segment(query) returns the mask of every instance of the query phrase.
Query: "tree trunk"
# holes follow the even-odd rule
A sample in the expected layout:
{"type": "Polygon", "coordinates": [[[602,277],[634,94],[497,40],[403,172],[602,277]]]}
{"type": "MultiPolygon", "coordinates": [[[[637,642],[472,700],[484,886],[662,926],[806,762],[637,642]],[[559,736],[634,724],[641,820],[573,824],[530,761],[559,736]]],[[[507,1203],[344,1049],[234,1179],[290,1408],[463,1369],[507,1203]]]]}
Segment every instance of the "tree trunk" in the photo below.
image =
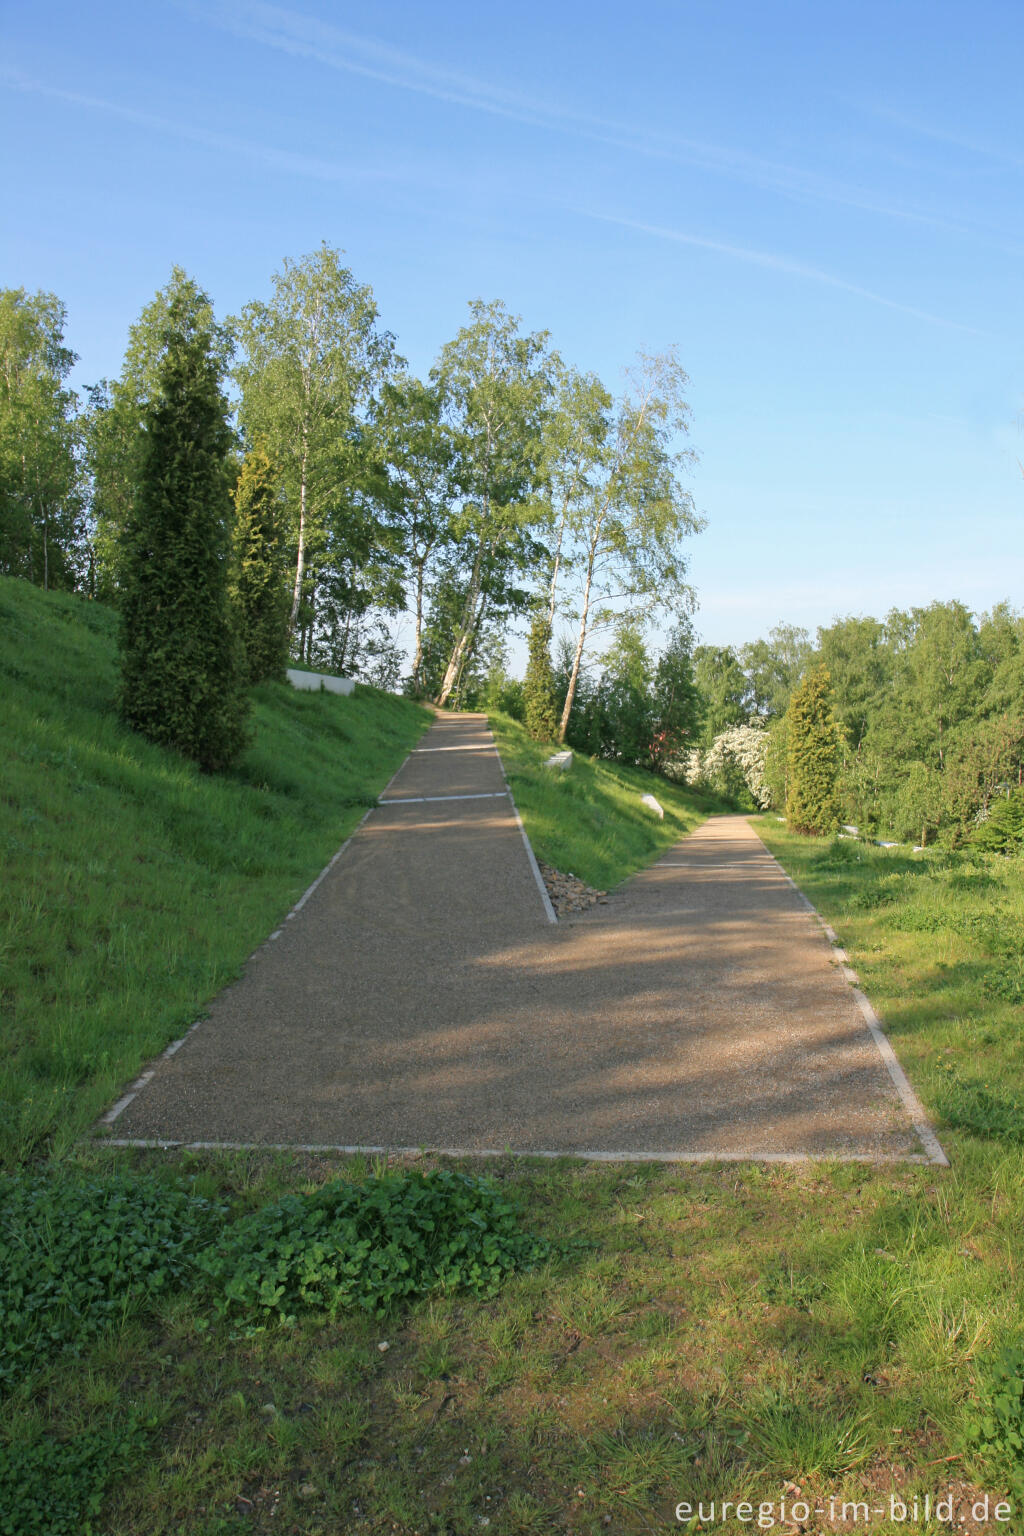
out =
{"type": "Polygon", "coordinates": [[[424,564],[417,565],[416,574],[415,599],[415,647],[411,673],[414,687],[417,693],[422,692],[422,680],[421,676],[423,653],[422,631],[423,617],[424,564]]]}
{"type": "Polygon", "coordinates": [[[306,562],[306,535],[308,440],[308,428],[304,424],[302,432],[302,450],[300,474],[299,521],[297,562],[292,604],[289,622],[289,636],[294,635],[301,598],[306,562]]]}
{"type": "Polygon", "coordinates": [[[481,575],[484,552],[484,541],[482,533],[476,552],[470,585],[463,611],[460,627],[436,702],[442,708],[451,694],[465,660],[467,650],[477,625],[477,607],[480,596],[481,575]]]}
{"type": "Polygon", "coordinates": [[[601,521],[599,521],[593,531],[588,558],[587,575],[584,590],[578,637],[565,701],[559,727],[558,738],[559,743],[564,742],[575,694],[588,627],[589,609],[594,570],[600,533],[601,521]]]}

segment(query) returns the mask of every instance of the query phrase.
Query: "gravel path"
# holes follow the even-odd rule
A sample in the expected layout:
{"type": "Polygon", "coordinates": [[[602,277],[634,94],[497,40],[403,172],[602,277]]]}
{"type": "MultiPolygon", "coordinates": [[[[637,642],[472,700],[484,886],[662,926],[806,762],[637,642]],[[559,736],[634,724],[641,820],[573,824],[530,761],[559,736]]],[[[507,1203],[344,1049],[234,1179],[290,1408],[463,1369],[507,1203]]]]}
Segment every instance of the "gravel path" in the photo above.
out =
{"type": "Polygon", "coordinates": [[[117,1140],[587,1154],[601,1156],[923,1158],[922,1146],[854,997],[815,918],[743,817],[714,817],[602,903],[556,925],[519,823],[484,716],[445,715],[431,728],[308,901],[253,957],[240,981],[215,1000],[206,1019],[121,1110],[110,1129],[117,1140]]]}

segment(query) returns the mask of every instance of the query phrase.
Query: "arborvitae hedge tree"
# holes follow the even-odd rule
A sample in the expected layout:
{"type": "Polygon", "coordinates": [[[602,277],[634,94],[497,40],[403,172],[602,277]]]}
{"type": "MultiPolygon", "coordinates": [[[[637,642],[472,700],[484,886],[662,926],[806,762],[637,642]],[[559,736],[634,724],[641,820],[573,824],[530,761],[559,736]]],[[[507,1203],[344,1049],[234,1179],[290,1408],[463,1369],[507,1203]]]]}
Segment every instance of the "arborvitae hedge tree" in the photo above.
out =
{"type": "Polygon", "coordinates": [[[247,675],[250,683],[284,679],[288,651],[289,596],[283,554],[283,534],[277,474],[266,450],[256,446],[245,457],[235,492],[235,515],[231,588],[237,627],[245,652],[247,675]]]}
{"type": "Polygon", "coordinates": [[[525,722],[527,731],[535,740],[547,742],[555,738],[558,728],[559,706],[550,652],[552,629],[548,614],[541,609],[534,617],[529,634],[529,658],[524,682],[525,722]]]}
{"type": "Polygon", "coordinates": [[[183,284],[169,307],[154,396],[143,412],[137,490],[125,528],[121,638],[121,708],[124,721],[154,742],[179,750],[208,772],[228,768],[243,747],[247,705],[240,649],[231,625],[227,583],[233,468],[232,439],[216,356],[221,338],[207,296],[190,280],[183,284]]]}
{"type": "Polygon", "coordinates": [[[787,713],[787,786],[786,817],[793,830],[807,834],[827,835],[836,831],[842,821],[838,793],[842,732],[834,714],[832,687],[827,669],[819,667],[807,676],[793,694],[787,713]]]}

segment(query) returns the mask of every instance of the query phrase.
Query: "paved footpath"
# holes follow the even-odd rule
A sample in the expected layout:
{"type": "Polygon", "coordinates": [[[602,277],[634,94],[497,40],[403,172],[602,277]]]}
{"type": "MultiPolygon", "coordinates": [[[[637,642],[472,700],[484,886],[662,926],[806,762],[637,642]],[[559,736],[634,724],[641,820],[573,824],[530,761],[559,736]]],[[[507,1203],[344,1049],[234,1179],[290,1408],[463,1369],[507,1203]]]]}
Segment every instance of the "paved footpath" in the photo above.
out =
{"type": "Polygon", "coordinates": [[[484,716],[439,716],[321,882],[173,1054],[163,1059],[109,1126],[117,1140],[680,1157],[853,1157],[899,1159],[928,1156],[877,1043],[817,921],[743,817],[714,817],[591,913],[554,925],[484,716]]]}

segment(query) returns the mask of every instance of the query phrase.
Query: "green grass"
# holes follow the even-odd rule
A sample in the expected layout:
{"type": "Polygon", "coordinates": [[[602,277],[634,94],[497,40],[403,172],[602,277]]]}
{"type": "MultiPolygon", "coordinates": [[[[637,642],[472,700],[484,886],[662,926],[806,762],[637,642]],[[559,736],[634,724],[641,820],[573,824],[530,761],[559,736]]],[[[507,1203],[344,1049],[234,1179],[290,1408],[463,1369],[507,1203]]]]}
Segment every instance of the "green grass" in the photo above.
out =
{"type": "MultiPolygon", "coordinates": [[[[104,1536],[348,1536],[642,1535],[676,1529],[679,1502],[796,1499],[889,1501],[952,1492],[969,1513],[978,1492],[1023,1499],[1024,1147],[1018,1134],[1022,1068],[1016,970],[1024,872],[1018,862],[796,839],[767,817],[764,837],[839,933],[937,1126],[953,1165],[605,1166],[506,1157],[453,1165],[494,1181],[553,1252],[538,1270],[513,1274],[493,1297],[440,1290],[375,1319],[363,1312],[305,1313],[290,1325],[224,1316],[186,1278],[134,1292],[97,1338],[81,1328],[77,1355],[40,1351],[6,1387],[0,1423],[0,1533],[104,1532],[104,1536]]],[[[364,1159],[267,1152],[160,1152],[71,1143],[120,1074],[87,1059],[94,1016],[110,1019],[108,1048],[132,1063],[187,1023],[213,972],[192,978],[165,1018],[160,1012],[176,971],[166,962],[154,996],[138,961],[133,997],[151,996],[151,1016],[140,1031],[106,946],[96,959],[99,917],[115,902],[128,956],[144,923],[159,955],[176,910],[196,931],[175,940],[179,957],[204,944],[205,909],[221,906],[236,938],[230,974],[362,811],[339,805],[400,756],[419,719],[396,701],[261,694],[260,733],[245,770],[232,783],[214,784],[126,736],[113,717],[110,618],[96,608],[2,584],[0,605],[17,679],[14,742],[5,739],[3,835],[17,841],[17,937],[4,962],[25,992],[8,1068],[36,1046],[53,1052],[59,1015],[67,1054],[89,1069],[47,1086],[61,1088],[31,1145],[64,1150],[48,1170],[66,1183],[136,1179],[148,1210],[170,1208],[140,1176],[186,1187],[237,1220],[334,1178],[372,1173],[364,1159]],[[381,749],[367,747],[364,777],[334,778],[358,751],[337,732],[375,711],[381,749]],[[251,871],[234,862],[227,829],[245,829],[251,871]],[[65,1005],[87,970],[94,1009],[65,1005]],[[83,927],[60,904],[66,890],[83,906],[83,927]]],[[[632,797],[650,782],[585,760],[570,770],[589,791],[577,794],[529,769],[541,754],[499,722],[503,755],[541,856],[595,884],[612,884],[699,818],[701,806],[673,801],[676,826],[638,822],[632,797]]],[[[922,1524],[872,1519],[872,1536],[903,1536],[922,1524]]],[[[61,1330],[84,1276],[59,1288],[61,1330]]],[[[125,1247],[118,1276],[153,1272],[125,1247]]],[[[101,1252],[102,1230],[80,1235],[101,1252]]],[[[713,1530],[755,1530],[731,1519],[713,1530]]]]}
{"type": "Polygon", "coordinates": [[[126,730],[117,719],[116,614],[74,596],[50,594],[6,577],[0,580],[0,678],[5,725],[0,737],[0,967],[0,1163],[10,1164],[39,1150],[63,1151],[149,1058],[185,1030],[215,993],[230,980],[352,829],[430,719],[426,712],[404,700],[359,687],[352,697],[296,693],[285,685],[264,685],[254,693],[253,742],[233,775],[213,778],[126,730]]]}
{"type": "Polygon", "coordinates": [[[887,849],[849,839],[800,838],[769,815],[755,821],[760,833],[813,903],[837,931],[909,1075],[934,1114],[948,1125],[1006,1145],[1024,1146],[1024,860],[974,851],[887,849]]]}
{"type": "Polygon", "coordinates": [[[716,799],[680,787],[640,769],[575,753],[568,771],[544,769],[543,763],[558,747],[533,741],[520,723],[502,714],[488,716],[511,788],[536,856],[560,871],[573,874],[597,889],[610,889],[645,866],[699,824],[709,813],[727,809],[716,799]],[[665,811],[664,821],[641,803],[642,795],[653,793],[665,811]]]}

